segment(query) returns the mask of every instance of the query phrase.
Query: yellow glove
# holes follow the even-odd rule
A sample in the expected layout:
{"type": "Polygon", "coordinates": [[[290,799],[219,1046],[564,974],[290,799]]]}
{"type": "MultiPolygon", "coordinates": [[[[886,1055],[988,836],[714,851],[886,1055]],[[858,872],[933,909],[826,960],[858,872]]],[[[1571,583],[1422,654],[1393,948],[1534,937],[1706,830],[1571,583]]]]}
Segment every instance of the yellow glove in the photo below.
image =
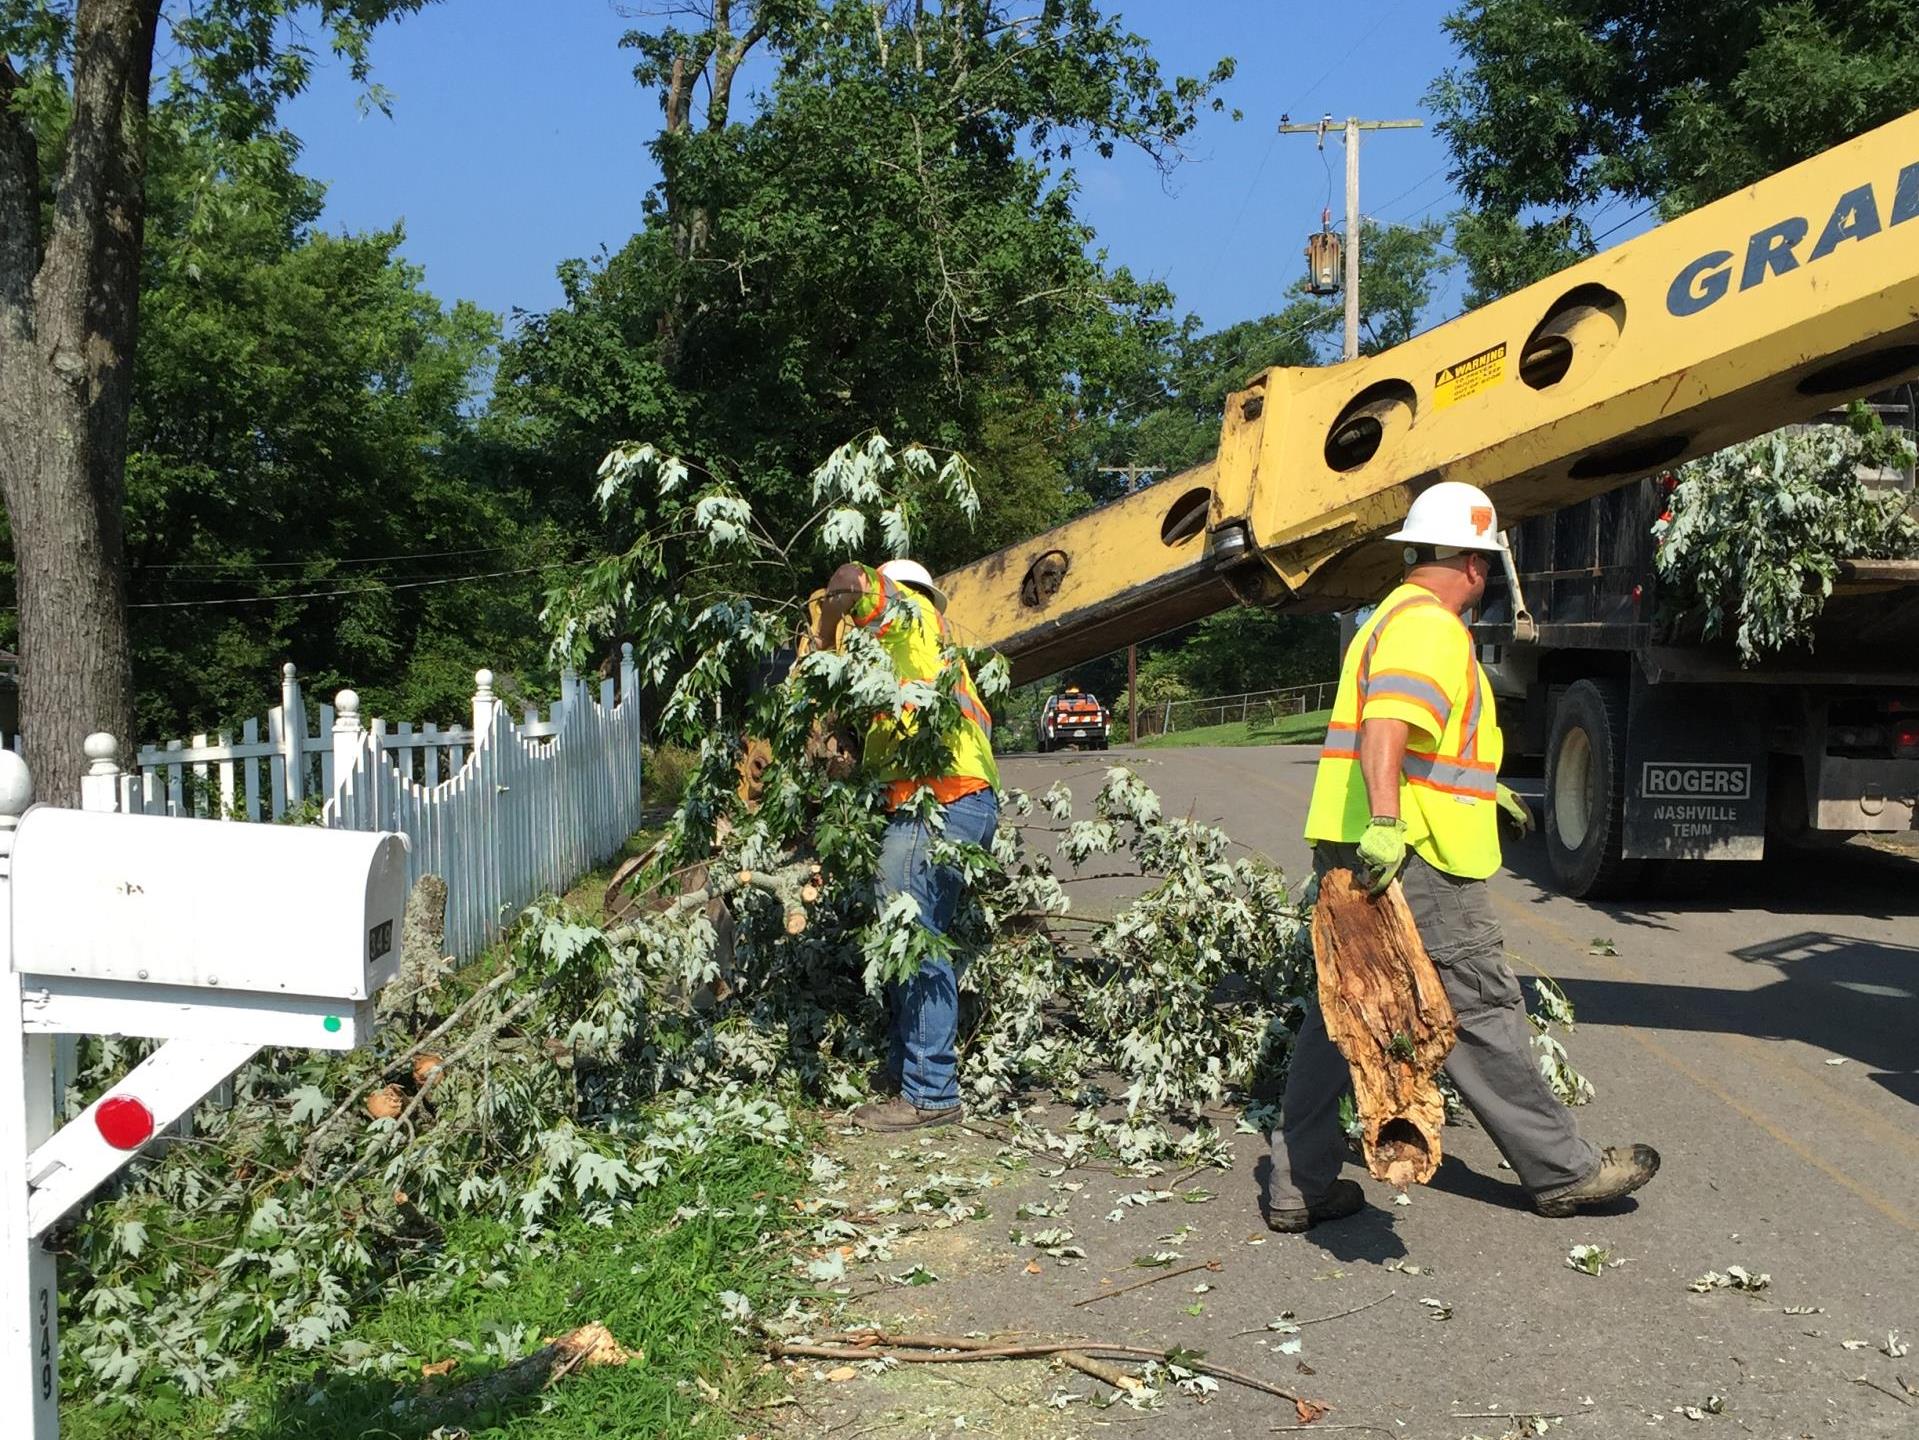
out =
{"type": "Polygon", "coordinates": [[[1522,838],[1530,835],[1535,827],[1534,816],[1526,801],[1504,784],[1497,784],[1496,789],[1496,803],[1503,816],[1515,829],[1522,838]]]}
{"type": "Polygon", "coordinates": [[[1397,818],[1375,816],[1360,838],[1356,848],[1362,864],[1361,873],[1356,877],[1373,898],[1382,895],[1403,868],[1407,857],[1406,828],[1404,821],[1397,818]]]}

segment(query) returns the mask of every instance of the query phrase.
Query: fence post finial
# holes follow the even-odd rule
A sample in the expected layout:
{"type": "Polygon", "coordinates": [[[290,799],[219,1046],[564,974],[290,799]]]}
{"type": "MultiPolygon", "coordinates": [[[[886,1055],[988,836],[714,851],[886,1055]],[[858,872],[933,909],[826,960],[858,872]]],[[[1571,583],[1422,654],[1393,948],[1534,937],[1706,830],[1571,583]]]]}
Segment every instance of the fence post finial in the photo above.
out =
{"type": "Polygon", "coordinates": [[[490,669],[482,668],[475,672],[475,693],[473,699],[473,726],[476,744],[480,742],[480,737],[490,730],[497,701],[494,690],[494,674],[490,669]]]}
{"type": "Polygon", "coordinates": [[[116,736],[106,732],[95,732],[87,736],[83,742],[83,754],[89,762],[88,774],[94,776],[111,776],[120,773],[117,762],[118,742],[116,736]]]}
{"type": "Polygon", "coordinates": [[[81,778],[81,808],[86,811],[111,813],[120,810],[120,768],[117,762],[118,742],[115,736],[106,732],[94,732],[85,738],[81,747],[89,765],[81,778]]]}
{"type": "Polygon", "coordinates": [[[348,731],[358,732],[360,723],[359,710],[360,700],[356,692],[350,689],[343,689],[336,695],[335,706],[336,716],[334,726],[335,732],[348,731]]]}
{"type": "Polygon", "coordinates": [[[302,803],[306,795],[307,717],[304,699],[294,663],[290,661],[282,666],[281,743],[286,806],[295,807],[302,803]]]}
{"type": "Polygon", "coordinates": [[[32,780],[31,773],[24,758],[9,749],[0,749],[0,830],[11,830],[32,802],[32,780]]]}

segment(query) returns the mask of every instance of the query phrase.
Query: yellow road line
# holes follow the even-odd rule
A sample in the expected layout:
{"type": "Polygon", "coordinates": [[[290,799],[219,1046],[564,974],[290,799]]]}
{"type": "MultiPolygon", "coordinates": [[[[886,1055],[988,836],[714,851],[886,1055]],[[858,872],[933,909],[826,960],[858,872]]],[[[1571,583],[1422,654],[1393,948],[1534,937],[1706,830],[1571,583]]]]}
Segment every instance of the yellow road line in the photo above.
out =
{"type": "MultiPolygon", "coordinates": [[[[1621,1027],[1643,1049],[1726,1105],[1835,1183],[1849,1191],[1887,1219],[1908,1230],[1919,1232],[1919,1222],[1904,1208],[1802,1144],[1786,1127],[1742,1102],[1666,1046],[1634,1026],[1621,1027]]],[[[1494,892],[1494,903],[1521,923],[1577,951],[1580,943],[1557,923],[1532,914],[1526,908],[1494,892]]],[[[1624,978],[1639,979],[1626,968],[1603,956],[1597,958],[1624,978]]]]}

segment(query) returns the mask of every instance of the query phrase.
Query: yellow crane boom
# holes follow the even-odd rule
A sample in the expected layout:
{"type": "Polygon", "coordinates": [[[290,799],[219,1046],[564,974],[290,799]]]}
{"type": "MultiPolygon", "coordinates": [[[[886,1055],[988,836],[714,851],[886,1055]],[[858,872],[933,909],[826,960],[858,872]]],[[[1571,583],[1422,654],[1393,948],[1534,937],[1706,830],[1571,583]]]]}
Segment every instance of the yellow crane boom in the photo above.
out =
{"type": "Polygon", "coordinates": [[[1229,396],[1216,459],[942,577],[956,638],[1008,655],[1018,682],[1054,672],[1241,602],[1289,608],[1333,610],[1375,601],[1395,574],[1397,555],[1376,541],[1400,522],[1414,496],[1436,480],[1468,480],[1491,493],[1505,525],[1576,502],[1651,472],[1826,410],[1836,402],[1919,374],[1919,112],[1913,113],[1376,356],[1324,368],[1272,367],[1229,396]]]}

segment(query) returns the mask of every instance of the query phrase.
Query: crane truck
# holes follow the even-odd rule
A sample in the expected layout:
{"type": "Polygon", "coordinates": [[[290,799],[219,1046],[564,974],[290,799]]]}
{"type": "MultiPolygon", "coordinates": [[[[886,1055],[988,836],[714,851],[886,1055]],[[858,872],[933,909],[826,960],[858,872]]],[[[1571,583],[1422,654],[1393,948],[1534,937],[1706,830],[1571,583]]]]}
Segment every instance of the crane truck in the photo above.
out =
{"type": "Polygon", "coordinates": [[[1510,727],[1545,752],[1548,850],[1560,885],[1574,894],[1600,895],[1682,862],[1759,857],[1769,828],[1827,833],[1914,828],[1919,791],[1919,564],[1855,567],[1814,653],[1747,673],[1709,648],[1654,634],[1645,586],[1645,476],[1919,376],[1919,112],[1914,112],[1382,353],[1331,367],[1271,367],[1229,397],[1215,459],[943,576],[954,637],[1007,656],[1015,683],[1042,677],[1240,603],[1304,612],[1348,612],[1378,600],[1398,576],[1398,549],[1382,542],[1421,491],[1440,480],[1467,480],[1488,492],[1518,540],[1507,552],[1505,603],[1480,615],[1475,636],[1509,700],[1510,727]],[[1609,566],[1616,581],[1582,609],[1563,571],[1609,566]],[[1555,539],[1566,525],[1584,524],[1588,548],[1555,539]]]}

